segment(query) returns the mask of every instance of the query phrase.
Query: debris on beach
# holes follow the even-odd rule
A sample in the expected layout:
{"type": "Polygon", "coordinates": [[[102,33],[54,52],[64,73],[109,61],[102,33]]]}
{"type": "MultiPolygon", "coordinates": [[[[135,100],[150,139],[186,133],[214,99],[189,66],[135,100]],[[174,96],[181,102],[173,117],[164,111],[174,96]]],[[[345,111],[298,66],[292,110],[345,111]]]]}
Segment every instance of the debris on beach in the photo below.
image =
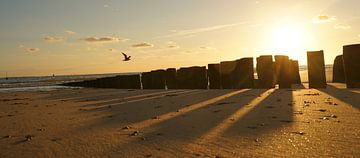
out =
{"type": "Polygon", "coordinates": [[[33,139],[35,137],[32,135],[26,135],[25,137],[25,141],[29,141],[33,139]]]}
{"type": "Polygon", "coordinates": [[[292,132],[293,134],[304,135],[306,133],[302,131],[298,131],[296,132],[292,132]]]}
{"type": "Polygon", "coordinates": [[[222,110],[213,110],[213,113],[217,113],[221,111],[222,110]]]}
{"type": "Polygon", "coordinates": [[[130,126],[126,126],[121,129],[126,130],[128,130],[132,128],[130,126]]]}
{"type": "Polygon", "coordinates": [[[294,111],[293,114],[303,115],[302,114],[304,113],[301,111],[294,111]]]}
{"type": "Polygon", "coordinates": [[[141,133],[139,131],[135,131],[130,134],[128,135],[131,136],[137,136],[141,133]]]}
{"type": "Polygon", "coordinates": [[[321,94],[319,93],[305,93],[304,96],[319,96],[321,94]]]}
{"type": "Polygon", "coordinates": [[[328,110],[324,109],[320,109],[316,111],[325,112],[328,110]]]}
{"type": "Polygon", "coordinates": [[[280,122],[289,123],[293,122],[294,121],[288,120],[280,120],[280,122]]]}
{"type": "Polygon", "coordinates": [[[160,117],[159,116],[156,116],[152,117],[152,119],[160,119],[160,117]]]}
{"type": "Polygon", "coordinates": [[[4,138],[8,138],[6,139],[11,138],[14,136],[8,135],[4,136],[2,137],[4,138]]]}

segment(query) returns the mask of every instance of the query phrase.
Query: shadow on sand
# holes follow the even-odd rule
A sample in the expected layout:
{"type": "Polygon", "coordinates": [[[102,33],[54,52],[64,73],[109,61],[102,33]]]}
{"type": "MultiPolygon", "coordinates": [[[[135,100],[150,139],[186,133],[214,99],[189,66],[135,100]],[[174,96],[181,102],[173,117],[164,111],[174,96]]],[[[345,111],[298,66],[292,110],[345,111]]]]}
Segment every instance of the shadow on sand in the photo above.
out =
{"type": "Polygon", "coordinates": [[[333,85],[327,85],[329,86],[325,89],[318,89],[318,90],[327,94],[335,98],[340,100],[341,101],[351,105],[356,108],[360,109],[360,94],[355,92],[350,91],[352,90],[356,90],[354,89],[339,88],[333,85]]]}

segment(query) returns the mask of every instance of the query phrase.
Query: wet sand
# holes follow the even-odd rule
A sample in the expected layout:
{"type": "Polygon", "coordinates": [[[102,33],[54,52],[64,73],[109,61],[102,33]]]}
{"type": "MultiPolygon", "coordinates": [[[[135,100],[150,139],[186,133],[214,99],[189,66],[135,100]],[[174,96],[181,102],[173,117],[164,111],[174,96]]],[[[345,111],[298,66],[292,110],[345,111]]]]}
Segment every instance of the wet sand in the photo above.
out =
{"type": "Polygon", "coordinates": [[[301,85],[294,86],[293,89],[274,89],[214,90],[127,90],[101,89],[68,89],[45,92],[22,92],[0,93],[0,157],[360,157],[360,89],[346,89],[344,84],[330,84],[327,89],[306,89],[301,85]]]}

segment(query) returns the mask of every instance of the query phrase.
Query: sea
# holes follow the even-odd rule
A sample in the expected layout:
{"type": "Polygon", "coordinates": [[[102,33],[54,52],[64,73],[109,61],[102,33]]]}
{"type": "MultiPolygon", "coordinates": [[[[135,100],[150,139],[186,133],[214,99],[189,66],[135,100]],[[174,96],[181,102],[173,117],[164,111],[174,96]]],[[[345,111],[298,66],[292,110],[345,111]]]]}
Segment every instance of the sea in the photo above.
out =
{"type": "MultiPolygon", "coordinates": [[[[63,83],[79,81],[95,79],[98,78],[115,76],[119,75],[140,74],[137,72],[132,73],[123,73],[101,74],[96,74],[74,75],[51,76],[43,76],[21,77],[9,77],[8,79],[4,78],[0,78],[0,92],[4,92],[25,91],[49,91],[61,89],[68,89],[73,87],[62,86],[63,83]]],[[[308,82],[307,71],[307,66],[300,66],[299,68],[301,79],[301,81],[305,83],[308,82]]],[[[332,78],[332,65],[325,65],[326,73],[327,82],[331,82],[332,78]]],[[[255,73],[255,78],[257,76],[255,73]]]]}
{"type": "Polygon", "coordinates": [[[20,77],[16,77],[0,78],[0,92],[26,91],[48,91],[60,89],[64,89],[75,88],[73,87],[62,86],[61,84],[69,82],[81,81],[86,80],[90,80],[98,78],[108,77],[120,75],[138,74],[140,74],[135,72],[133,73],[122,73],[100,74],[92,74],[76,75],[72,75],[50,76],[34,76],[20,77]]]}

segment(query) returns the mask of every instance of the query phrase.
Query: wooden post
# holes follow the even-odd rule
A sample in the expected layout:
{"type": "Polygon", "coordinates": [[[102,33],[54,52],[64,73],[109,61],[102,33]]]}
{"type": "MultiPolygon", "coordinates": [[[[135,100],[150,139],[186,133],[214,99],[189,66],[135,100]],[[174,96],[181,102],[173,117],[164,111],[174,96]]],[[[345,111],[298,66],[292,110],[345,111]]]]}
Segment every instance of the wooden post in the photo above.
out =
{"type": "Polygon", "coordinates": [[[325,67],[324,58],[324,54],[322,50],[320,51],[311,51],[307,52],[307,58],[308,64],[307,62],[308,69],[309,87],[310,88],[326,88],[327,84],[326,85],[325,67]]]}
{"type": "Polygon", "coordinates": [[[343,60],[346,84],[347,84],[347,88],[360,88],[360,44],[355,44],[353,45],[348,45],[343,47],[343,60]]]}
{"type": "Polygon", "coordinates": [[[176,73],[176,69],[174,68],[169,68],[166,70],[165,79],[166,85],[168,89],[175,89],[177,88],[176,73]]]}
{"type": "Polygon", "coordinates": [[[253,58],[241,58],[243,59],[236,60],[236,66],[235,70],[233,74],[234,80],[233,80],[235,85],[234,88],[238,89],[249,88],[253,88],[254,86],[254,71],[253,62],[253,58]]]}
{"type": "Polygon", "coordinates": [[[221,84],[221,88],[224,89],[233,89],[235,88],[234,77],[234,73],[236,66],[236,61],[224,61],[220,63],[220,68],[221,84]]]}
{"type": "Polygon", "coordinates": [[[336,57],[334,61],[333,68],[333,82],[345,83],[345,77],[343,61],[343,55],[340,55],[336,56],[336,57]]]}
{"type": "Polygon", "coordinates": [[[219,89],[221,88],[220,71],[220,64],[208,64],[208,72],[209,84],[209,88],[212,89],[219,89]]]}
{"type": "Polygon", "coordinates": [[[288,56],[280,55],[276,55],[275,58],[275,63],[277,71],[278,71],[276,75],[277,75],[277,80],[279,84],[279,88],[291,88],[291,81],[290,64],[289,58],[288,56]]]}
{"type": "Polygon", "coordinates": [[[275,85],[274,78],[275,74],[274,67],[274,63],[272,57],[272,55],[265,55],[257,58],[256,57],[257,61],[256,68],[258,79],[259,84],[259,88],[273,88],[275,85]]]}

